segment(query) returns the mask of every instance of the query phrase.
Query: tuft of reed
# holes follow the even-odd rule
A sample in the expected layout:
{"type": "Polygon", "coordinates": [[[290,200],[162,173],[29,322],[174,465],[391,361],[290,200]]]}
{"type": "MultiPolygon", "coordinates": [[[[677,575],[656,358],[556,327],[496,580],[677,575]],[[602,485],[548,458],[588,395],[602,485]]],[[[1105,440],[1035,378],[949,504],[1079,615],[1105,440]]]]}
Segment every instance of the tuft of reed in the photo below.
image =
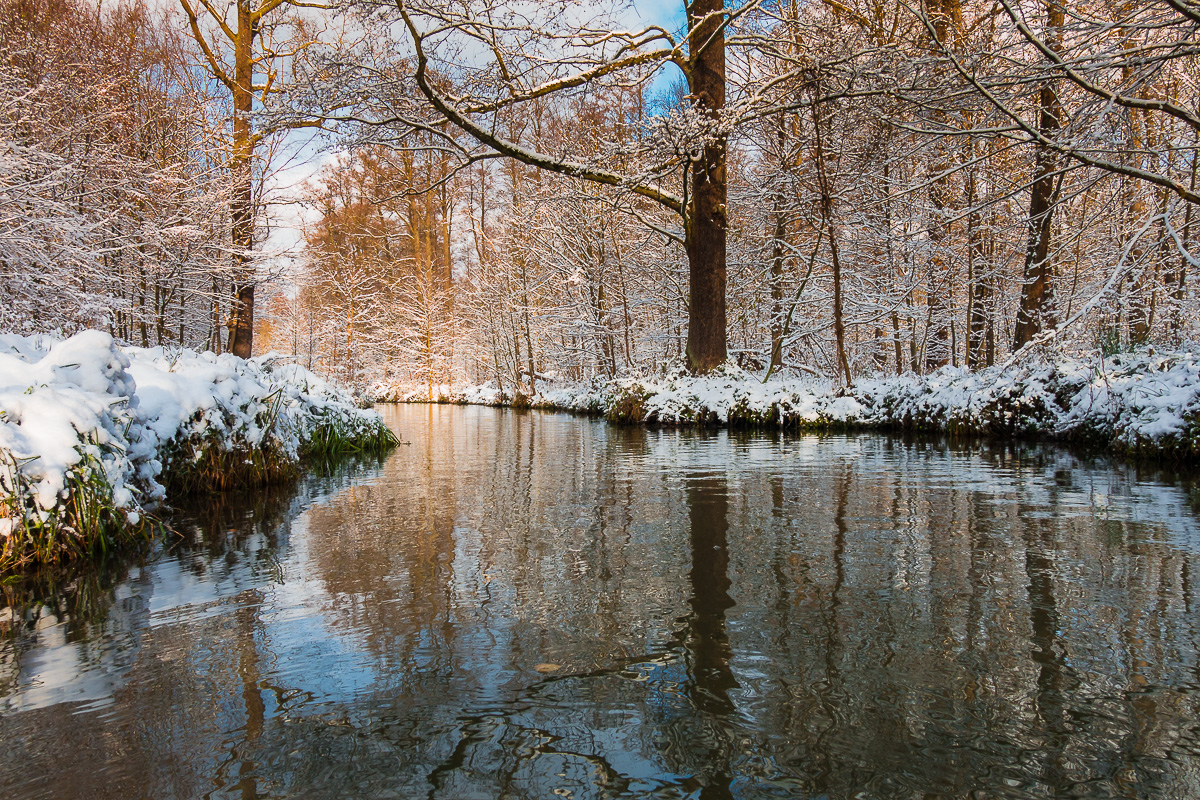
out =
{"type": "Polygon", "coordinates": [[[0,570],[9,570],[35,563],[53,565],[85,558],[101,557],[118,549],[147,543],[154,535],[159,522],[152,516],[139,512],[134,523],[129,521],[129,510],[117,505],[100,456],[104,446],[91,443],[92,447],[80,446],[82,458],[67,474],[64,496],[49,511],[37,505],[35,488],[30,480],[19,471],[19,463],[8,453],[1,454],[8,462],[0,464],[4,474],[7,493],[0,496],[0,515],[13,523],[8,536],[0,538],[0,570]]]}
{"type": "Polygon", "coordinates": [[[235,445],[230,448],[213,436],[199,441],[189,441],[172,449],[165,461],[166,467],[160,480],[170,494],[182,495],[210,491],[224,491],[240,487],[261,486],[289,481],[298,474],[298,465],[283,450],[269,441],[260,446],[235,445]]]}
{"type": "Polygon", "coordinates": [[[165,460],[166,466],[161,481],[172,496],[250,487],[258,487],[290,481],[299,476],[301,461],[326,459],[337,455],[355,453],[382,453],[399,444],[399,440],[381,419],[367,420],[350,416],[329,415],[321,420],[302,443],[298,454],[289,451],[282,440],[268,432],[257,445],[236,444],[232,447],[215,436],[187,440],[172,447],[165,460]]]}
{"type": "Polygon", "coordinates": [[[381,419],[367,421],[344,417],[332,417],[324,420],[316,426],[302,447],[302,456],[309,458],[324,458],[335,455],[354,453],[382,453],[398,445],[400,440],[381,419]]]}

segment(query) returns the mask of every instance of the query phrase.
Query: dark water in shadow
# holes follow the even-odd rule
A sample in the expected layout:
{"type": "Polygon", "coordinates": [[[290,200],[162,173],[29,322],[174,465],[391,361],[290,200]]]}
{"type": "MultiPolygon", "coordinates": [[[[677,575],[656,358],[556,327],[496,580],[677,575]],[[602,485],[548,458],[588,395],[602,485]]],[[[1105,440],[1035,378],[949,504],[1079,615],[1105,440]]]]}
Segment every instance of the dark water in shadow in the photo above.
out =
{"type": "Polygon", "coordinates": [[[623,429],[572,416],[416,405],[385,411],[407,442],[385,462],[311,479],[296,491],[212,500],[177,524],[186,535],[150,560],[58,586],[9,586],[0,616],[0,797],[809,798],[1200,797],[1200,624],[1195,613],[1200,526],[1188,486],[1050,449],[909,444],[882,437],[795,437],[623,429]]]}

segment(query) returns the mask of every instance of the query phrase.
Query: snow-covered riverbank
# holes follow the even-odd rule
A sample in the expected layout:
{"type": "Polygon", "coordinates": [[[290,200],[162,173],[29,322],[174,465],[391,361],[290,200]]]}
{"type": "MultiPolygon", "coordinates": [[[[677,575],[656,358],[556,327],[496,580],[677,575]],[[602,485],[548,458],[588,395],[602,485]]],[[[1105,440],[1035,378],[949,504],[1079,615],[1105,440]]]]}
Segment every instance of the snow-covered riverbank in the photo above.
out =
{"type": "MultiPolygon", "coordinates": [[[[884,428],[985,436],[1023,436],[1085,442],[1130,455],[1191,460],[1200,457],[1200,353],[1189,351],[1158,353],[1148,351],[1101,358],[1037,358],[978,371],[949,367],[925,376],[909,374],[860,380],[845,390],[813,377],[773,379],[764,384],[757,377],[731,365],[699,378],[681,372],[655,379],[619,379],[607,382],[540,384],[529,406],[603,414],[612,421],[680,425],[774,426],[792,428],[884,428]]],[[[493,383],[459,388],[433,387],[439,402],[508,405],[513,400],[493,383]]],[[[429,392],[423,387],[409,391],[393,388],[379,392],[381,401],[424,402],[429,392]]]]}
{"type": "Polygon", "coordinates": [[[114,542],[143,535],[148,527],[146,516],[172,492],[228,487],[276,480],[293,472],[305,454],[386,447],[395,440],[376,412],[358,408],[352,397],[300,367],[265,357],[245,361],[231,355],[120,347],[106,333],[86,331],[64,340],[0,335],[0,566],[30,558],[55,559],[107,547],[114,542]]]}

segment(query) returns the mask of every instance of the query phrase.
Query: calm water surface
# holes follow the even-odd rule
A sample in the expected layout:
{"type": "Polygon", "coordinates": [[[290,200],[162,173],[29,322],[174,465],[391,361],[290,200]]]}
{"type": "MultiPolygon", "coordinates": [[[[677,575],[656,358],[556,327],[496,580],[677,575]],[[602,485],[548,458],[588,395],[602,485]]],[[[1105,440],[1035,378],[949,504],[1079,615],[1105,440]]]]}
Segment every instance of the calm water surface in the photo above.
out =
{"type": "Polygon", "coordinates": [[[252,498],[216,498],[176,523],[185,535],[148,560],[59,584],[8,584],[0,612],[0,797],[803,798],[1200,797],[1200,621],[1196,614],[1200,524],[1188,487],[1050,449],[909,444],[884,437],[795,437],[626,429],[571,416],[471,408],[410,406],[384,410],[406,443],[386,460],[252,498]]]}

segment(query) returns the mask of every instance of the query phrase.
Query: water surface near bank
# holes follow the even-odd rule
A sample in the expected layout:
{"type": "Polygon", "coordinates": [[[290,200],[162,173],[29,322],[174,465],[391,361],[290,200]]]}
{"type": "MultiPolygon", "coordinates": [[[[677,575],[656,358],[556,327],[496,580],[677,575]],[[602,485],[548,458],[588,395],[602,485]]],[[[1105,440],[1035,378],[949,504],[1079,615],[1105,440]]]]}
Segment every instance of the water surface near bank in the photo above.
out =
{"type": "Polygon", "coordinates": [[[969,797],[1190,797],[1200,795],[1200,628],[1195,615],[1200,526],[1189,483],[1044,447],[984,445],[961,449],[878,436],[793,436],[613,427],[581,416],[424,404],[384,409],[406,443],[384,461],[309,479],[294,491],[212,499],[175,521],[185,536],[149,560],[38,593],[11,588],[0,657],[0,793],[5,797],[969,797]]]}

